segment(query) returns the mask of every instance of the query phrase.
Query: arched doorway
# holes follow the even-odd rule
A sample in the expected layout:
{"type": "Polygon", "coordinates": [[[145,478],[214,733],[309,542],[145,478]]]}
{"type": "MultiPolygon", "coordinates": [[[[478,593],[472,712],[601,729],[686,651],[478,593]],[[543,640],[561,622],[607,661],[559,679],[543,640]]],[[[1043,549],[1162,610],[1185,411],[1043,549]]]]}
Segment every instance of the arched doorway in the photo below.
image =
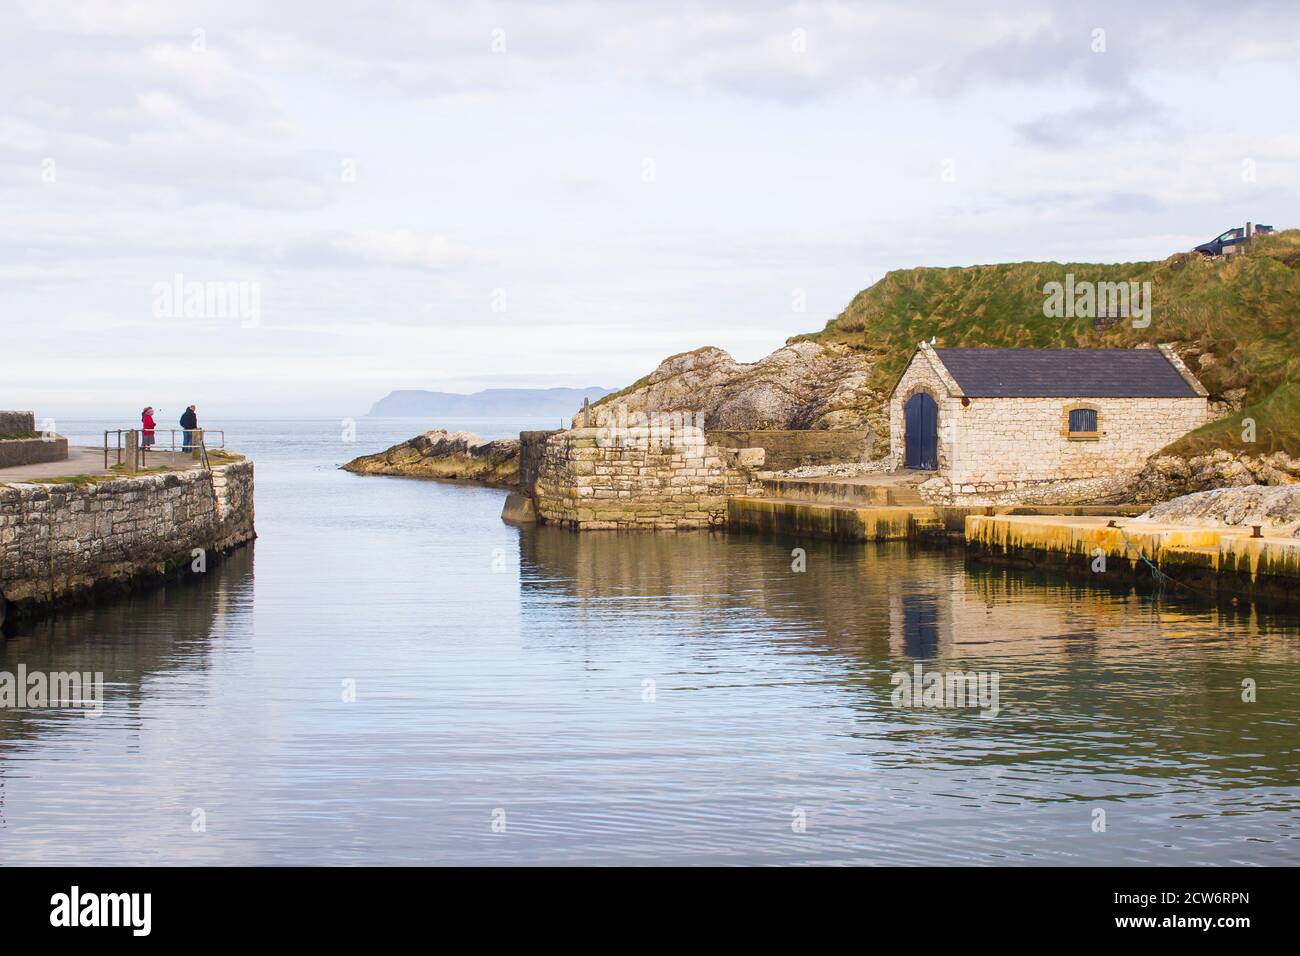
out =
{"type": "Polygon", "coordinates": [[[905,431],[905,467],[910,469],[937,470],[937,402],[926,392],[918,392],[907,401],[904,409],[905,431]]]}

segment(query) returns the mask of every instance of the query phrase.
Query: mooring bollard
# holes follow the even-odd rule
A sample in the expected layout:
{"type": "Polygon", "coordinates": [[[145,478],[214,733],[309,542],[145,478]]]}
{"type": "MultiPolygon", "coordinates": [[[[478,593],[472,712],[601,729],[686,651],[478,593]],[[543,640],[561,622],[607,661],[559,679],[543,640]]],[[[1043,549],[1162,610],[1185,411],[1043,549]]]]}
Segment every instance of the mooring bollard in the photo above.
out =
{"type": "Polygon", "coordinates": [[[1252,531],[1251,538],[1262,538],[1262,525],[1251,525],[1252,531]]]}
{"type": "Polygon", "coordinates": [[[126,458],[125,460],[127,471],[132,474],[136,473],[139,469],[139,433],[133,429],[126,432],[126,458]]]}

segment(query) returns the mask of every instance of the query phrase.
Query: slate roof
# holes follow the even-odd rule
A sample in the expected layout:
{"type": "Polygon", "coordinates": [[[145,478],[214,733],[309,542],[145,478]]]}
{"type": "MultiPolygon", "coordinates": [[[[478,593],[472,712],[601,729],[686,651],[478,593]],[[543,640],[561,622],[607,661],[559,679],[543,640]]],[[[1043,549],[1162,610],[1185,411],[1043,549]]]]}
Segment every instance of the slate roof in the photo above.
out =
{"type": "Polygon", "coordinates": [[[1053,397],[1076,398],[1105,397],[1197,397],[1197,393],[1159,349],[1132,349],[934,348],[934,352],[968,397],[1053,397]]]}

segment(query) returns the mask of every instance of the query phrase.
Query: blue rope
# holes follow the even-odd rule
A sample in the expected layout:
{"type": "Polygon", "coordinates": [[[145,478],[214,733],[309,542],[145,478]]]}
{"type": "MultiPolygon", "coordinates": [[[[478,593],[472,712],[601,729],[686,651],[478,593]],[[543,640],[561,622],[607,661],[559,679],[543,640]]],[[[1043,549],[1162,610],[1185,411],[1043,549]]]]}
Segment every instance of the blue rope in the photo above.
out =
{"type": "MultiPolygon", "coordinates": [[[[1133,544],[1122,527],[1117,524],[1113,526],[1119,530],[1124,539],[1127,548],[1136,553],[1140,561],[1148,567],[1157,586],[1157,593],[1163,596],[1166,583],[1179,587],[1198,595],[1208,598],[1214,598],[1212,593],[1189,585],[1172,578],[1157,567],[1133,544]]],[[[1232,599],[1235,604],[1241,599],[1239,595],[1234,594],[1232,599]]]]}
{"type": "Polygon", "coordinates": [[[1137,548],[1132,543],[1124,529],[1118,525],[1113,526],[1119,530],[1124,539],[1127,548],[1133,551],[1144,564],[1149,568],[1160,593],[1163,593],[1166,583],[1173,580],[1164,573],[1137,548]]]}

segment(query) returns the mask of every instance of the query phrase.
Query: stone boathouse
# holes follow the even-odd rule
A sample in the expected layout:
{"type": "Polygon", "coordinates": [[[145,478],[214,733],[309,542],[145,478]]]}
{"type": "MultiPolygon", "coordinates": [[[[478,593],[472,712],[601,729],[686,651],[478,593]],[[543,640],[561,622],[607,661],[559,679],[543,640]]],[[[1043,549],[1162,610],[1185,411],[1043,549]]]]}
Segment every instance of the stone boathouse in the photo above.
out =
{"type": "Polygon", "coordinates": [[[1063,482],[1138,473],[1150,455],[1209,420],[1208,394],[1170,347],[1127,349],[937,348],[921,343],[889,396],[891,468],[935,472],[923,487],[928,498],[958,502],[1004,501],[1063,482]]]}

